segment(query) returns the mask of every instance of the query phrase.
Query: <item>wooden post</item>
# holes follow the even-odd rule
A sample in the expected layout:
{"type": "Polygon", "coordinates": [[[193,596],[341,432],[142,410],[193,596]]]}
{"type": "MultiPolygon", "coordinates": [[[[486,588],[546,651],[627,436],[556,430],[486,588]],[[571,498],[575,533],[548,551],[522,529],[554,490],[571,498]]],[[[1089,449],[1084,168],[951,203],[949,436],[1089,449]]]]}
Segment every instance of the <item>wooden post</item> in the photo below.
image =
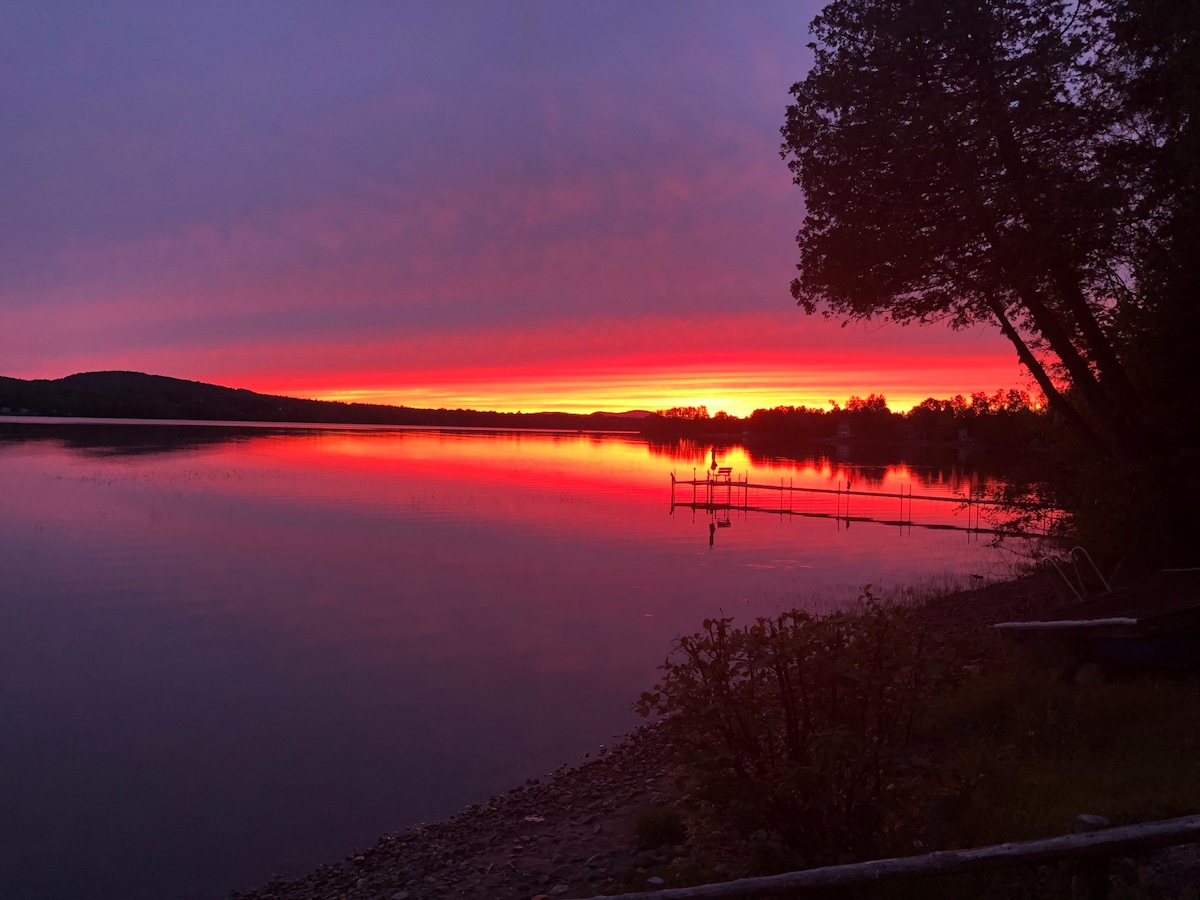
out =
{"type": "MultiPolygon", "coordinates": [[[[1109,893],[1109,860],[1107,856],[1084,856],[1079,859],[1076,870],[1071,883],[1073,900],[1107,900],[1109,893]]],[[[1105,818],[1097,815],[1081,814],[1074,821],[1072,831],[1077,834],[1100,831],[1109,828],[1110,822],[1105,818]]]]}

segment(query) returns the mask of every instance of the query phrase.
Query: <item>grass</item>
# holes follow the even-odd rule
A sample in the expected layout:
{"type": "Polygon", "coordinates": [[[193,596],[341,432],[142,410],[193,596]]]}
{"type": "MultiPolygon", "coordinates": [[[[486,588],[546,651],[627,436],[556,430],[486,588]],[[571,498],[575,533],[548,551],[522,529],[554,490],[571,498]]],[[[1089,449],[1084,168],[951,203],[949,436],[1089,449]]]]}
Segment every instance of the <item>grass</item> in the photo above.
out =
{"type": "MultiPolygon", "coordinates": [[[[996,581],[1011,578],[1015,570],[1006,570],[997,576],[993,573],[977,576],[949,571],[928,574],[904,583],[877,583],[864,586],[876,600],[884,604],[913,606],[962,591],[978,588],[996,581]]],[[[846,584],[845,589],[846,596],[834,599],[824,593],[806,592],[789,599],[789,604],[817,615],[826,615],[841,610],[860,612],[863,608],[862,595],[863,587],[846,584]]]]}
{"type": "MultiPolygon", "coordinates": [[[[1054,673],[1014,659],[942,698],[931,712],[932,739],[924,748],[940,760],[937,778],[920,786],[932,802],[925,810],[914,806],[910,826],[915,834],[926,820],[924,849],[964,848],[1068,833],[1077,814],[1100,814],[1117,825],[1200,813],[1200,678],[1145,677],[1084,686],[1064,682],[1054,673]]],[[[900,885],[862,896],[942,898],[971,896],[977,899],[1070,896],[1071,864],[1034,868],[1028,867],[900,885]]],[[[1114,898],[1197,897],[1193,886],[1139,885],[1135,862],[1115,867],[1114,898]]]]}
{"type": "Polygon", "coordinates": [[[1200,679],[1147,677],[1085,686],[1065,683],[1051,672],[1013,661],[965,684],[942,699],[932,711],[933,742],[927,748],[943,761],[938,796],[942,806],[940,819],[954,824],[941,838],[962,845],[1042,837],[1064,832],[1078,813],[1095,813],[1118,824],[1193,814],[1200,810],[1200,779],[1196,760],[1200,749],[1200,679]]]}
{"type": "MultiPolygon", "coordinates": [[[[758,782],[744,765],[732,780],[725,760],[747,757],[737,746],[723,747],[720,729],[712,727],[714,711],[741,709],[753,723],[779,721],[772,676],[751,682],[749,672],[763,669],[783,647],[816,663],[830,626],[845,629],[848,617],[859,624],[864,646],[885,633],[897,641],[907,627],[902,609],[885,616],[873,599],[864,605],[868,615],[843,612],[775,639],[746,629],[730,645],[713,641],[711,634],[692,636],[692,656],[676,663],[659,689],[675,706],[666,708],[679,744],[702,732],[705,738],[680,758],[694,797],[708,798],[688,808],[688,831],[728,870],[722,877],[761,874],[806,864],[852,861],[854,846],[873,846],[877,855],[904,855],[1067,834],[1079,813],[1099,814],[1117,825],[1200,813],[1200,677],[1136,677],[1080,686],[1014,651],[987,658],[981,674],[946,680],[945,687],[887,701],[918,707],[915,739],[902,744],[872,727],[851,740],[837,758],[808,754],[794,773],[776,752],[758,782]],[[870,772],[888,786],[871,801],[886,814],[866,823],[873,833],[855,836],[837,816],[838,796],[819,801],[812,788],[839,782],[854,753],[885,761],[870,772]],[[797,815],[843,829],[821,858],[812,858],[812,847],[824,840],[810,830],[801,846],[790,841],[788,824],[797,815]],[[791,818],[772,826],[761,811],[783,809],[791,818]],[[755,830],[745,827],[748,810],[765,822],[755,830]]],[[[1069,895],[1070,867],[1063,865],[881,886],[852,896],[992,898],[1069,895]]],[[[898,642],[886,654],[852,654],[853,641],[822,664],[833,667],[827,675],[811,669],[805,683],[810,691],[824,679],[858,704],[873,697],[845,692],[876,684],[892,693],[903,690],[893,673],[911,672],[915,657],[898,642]]],[[[1145,897],[1128,877],[1115,896],[1145,897]]],[[[832,733],[846,738],[844,722],[831,720],[832,733]]],[[[754,747],[770,748],[765,732],[754,747]]],[[[1153,896],[1173,894],[1156,887],[1153,896]]]]}

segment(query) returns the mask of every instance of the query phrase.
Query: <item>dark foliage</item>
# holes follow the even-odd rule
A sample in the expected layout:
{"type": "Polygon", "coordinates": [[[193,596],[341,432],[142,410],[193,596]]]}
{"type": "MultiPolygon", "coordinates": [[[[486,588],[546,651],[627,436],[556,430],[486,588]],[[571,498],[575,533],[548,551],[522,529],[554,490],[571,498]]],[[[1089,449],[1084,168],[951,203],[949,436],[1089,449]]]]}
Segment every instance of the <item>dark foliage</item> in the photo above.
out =
{"type": "Polygon", "coordinates": [[[1200,89],[1200,12],[1186,0],[969,0],[836,0],[813,21],[815,67],[793,89],[781,149],[806,197],[806,217],[798,236],[801,260],[792,291],[803,308],[852,319],[884,316],[900,322],[997,325],[1013,344],[1070,440],[1062,440],[1065,502],[1111,486],[1103,505],[1132,553],[1177,562],[1195,561],[1195,548],[1178,530],[1197,498],[1197,448],[1190,431],[1200,410],[1190,359],[1199,345],[1200,149],[1195,116],[1200,89]]]}
{"type": "Polygon", "coordinates": [[[637,708],[644,714],[659,712],[690,779],[689,788],[721,820],[776,858],[766,866],[793,867],[871,856],[889,847],[898,811],[909,801],[900,785],[922,766],[910,751],[918,722],[932,697],[954,684],[956,671],[909,626],[907,609],[878,605],[867,590],[861,612],[813,616],[797,610],[739,628],[728,618],[704,621],[702,632],[680,638],[655,691],[644,694],[637,708]]]}

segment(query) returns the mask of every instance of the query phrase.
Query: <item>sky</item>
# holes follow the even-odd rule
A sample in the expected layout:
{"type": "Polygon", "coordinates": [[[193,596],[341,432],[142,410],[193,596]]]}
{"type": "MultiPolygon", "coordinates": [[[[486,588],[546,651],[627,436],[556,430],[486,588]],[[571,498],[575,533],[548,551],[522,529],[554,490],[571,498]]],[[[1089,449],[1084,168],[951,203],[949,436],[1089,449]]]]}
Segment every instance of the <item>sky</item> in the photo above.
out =
{"type": "Polygon", "coordinates": [[[585,412],[695,405],[742,415],[762,406],[810,405],[882,392],[896,410],[930,397],[1030,386],[998,330],[851,324],[804,315],[789,295],[804,201],[778,151],[789,90],[810,66],[807,25],[821,5],[814,2],[579,2],[402,2],[287,0],[96,2],[0,0],[0,376],[51,379],[86,370],[134,370],[294,396],[434,407],[585,412]]]}

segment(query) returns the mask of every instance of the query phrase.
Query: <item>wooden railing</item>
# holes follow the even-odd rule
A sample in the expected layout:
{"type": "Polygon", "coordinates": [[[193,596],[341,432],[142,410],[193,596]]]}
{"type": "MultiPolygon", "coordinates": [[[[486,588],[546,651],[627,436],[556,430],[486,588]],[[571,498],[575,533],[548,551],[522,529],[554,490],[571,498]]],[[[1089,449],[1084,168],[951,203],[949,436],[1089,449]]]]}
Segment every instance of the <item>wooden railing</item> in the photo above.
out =
{"type": "MultiPolygon", "coordinates": [[[[1200,841],[1200,814],[1186,817],[1118,827],[1107,827],[1107,821],[1097,816],[1080,816],[1076,821],[1076,833],[1046,839],[1001,844],[963,850],[938,851],[919,856],[884,859],[690,887],[659,889],[650,894],[657,900],[721,900],[776,895],[808,889],[847,887],[877,882],[1044,864],[1073,859],[1079,863],[1073,883],[1074,900],[1097,900],[1108,895],[1107,862],[1112,857],[1133,855],[1142,851],[1200,841]]],[[[617,898],[596,896],[590,900],[613,900],[617,898]]]]}
{"type": "Polygon", "coordinates": [[[731,467],[722,467],[714,472],[707,471],[701,479],[693,470],[693,479],[679,478],[671,472],[670,503],[672,512],[677,508],[707,511],[732,510],[805,518],[818,518],[898,526],[960,531],[976,534],[1012,535],[1046,537],[1060,513],[1051,506],[1026,506],[1024,511],[1041,515],[1041,524],[1031,531],[987,527],[982,524],[981,511],[1004,508],[1004,502],[970,494],[913,494],[911,488],[897,492],[851,489],[849,481],[838,483],[836,488],[796,486],[781,479],[779,485],[749,482],[749,474],[733,480],[731,467]],[[914,521],[913,501],[925,504],[951,504],[965,511],[966,525],[944,522],[914,521]],[[806,500],[834,499],[835,509],[797,509],[794,503],[806,500]],[[871,503],[875,511],[872,515],[850,515],[851,500],[871,503]],[[897,519],[885,511],[892,501],[897,501],[897,519]],[[777,503],[768,503],[774,497],[777,503]]]}

